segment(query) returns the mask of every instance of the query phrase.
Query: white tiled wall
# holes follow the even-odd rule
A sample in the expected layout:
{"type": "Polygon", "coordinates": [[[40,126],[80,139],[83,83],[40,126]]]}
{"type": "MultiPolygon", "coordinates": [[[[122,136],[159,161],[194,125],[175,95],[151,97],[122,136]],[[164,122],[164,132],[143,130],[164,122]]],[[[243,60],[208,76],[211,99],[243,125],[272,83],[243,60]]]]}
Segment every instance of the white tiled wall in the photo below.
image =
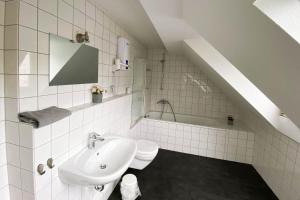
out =
{"type": "Polygon", "coordinates": [[[300,200],[300,190],[299,192],[300,184],[300,144],[282,134],[276,130],[270,125],[261,117],[259,117],[255,114],[250,112],[244,112],[242,116],[245,122],[248,122],[248,126],[254,131],[255,135],[254,154],[253,165],[259,173],[264,179],[279,199],[288,200],[300,200]]]}
{"type": "Polygon", "coordinates": [[[7,62],[5,66],[5,80],[7,91],[8,102],[13,105],[12,98],[19,98],[18,109],[14,109],[13,112],[20,111],[41,109],[53,105],[66,108],[91,102],[90,84],[61,86],[48,87],[48,56],[49,50],[48,33],[58,34],[69,39],[75,39],[76,33],[81,32],[88,31],[90,38],[90,45],[99,49],[99,84],[107,89],[108,92],[103,97],[108,97],[116,94],[120,94],[124,93],[127,87],[131,87],[132,79],[132,69],[113,73],[112,68],[113,61],[116,56],[117,42],[117,37],[124,36],[130,40],[130,61],[131,67],[134,57],[146,57],[146,49],[120,27],[116,24],[104,13],[102,9],[85,0],[68,1],[64,0],[14,0],[6,3],[8,15],[5,31],[7,33],[5,58],[7,62]],[[111,91],[111,86],[114,86],[114,92],[111,91]]]}
{"type": "MultiPolygon", "coordinates": [[[[166,53],[165,72],[163,86],[163,90],[160,89],[161,85],[162,65],[160,61],[163,57],[164,50],[149,49],[148,52],[148,69],[152,70],[148,74],[147,78],[151,78],[151,81],[147,81],[147,87],[151,89],[151,111],[161,111],[162,107],[156,103],[157,101],[164,98],[170,101],[173,106],[176,113],[200,116],[223,118],[229,115],[233,115],[236,118],[238,118],[238,111],[232,103],[228,99],[208,78],[204,73],[202,73],[198,67],[193,65],[183,57],[166,53]]],[[[169,107],[167,112],[170,112],[169,107]]]]}
{"type": "MultiPolygon", "coordinates": [[[[91,84],[60,86],[48,87],[48,70],[49,32],[71,39],[75,38],[76,33],[88,31],[90,38],[89,44],[99,49],[99,84],[109,90],[104,94],[105,98],[124,93],[126,88],[131,86],[132,78],[132,70],[112,73],[111,69],[113,61],[116,55],[117,37],[122,36],[130,40],[130,63],[131,67],[134,57],[146,57],[146,49],[109,18],[103,9],[85,0],[14,0],[5,2],[5,19],[0,15],[0,141],[0,166],[1,170],[0,175],[1,180],[0,185],[1,199],[5,197],[4,193],[8,191],[7,183],[9,183],[10,199],[32,199],[32,175],[34,171],[30,162],[26,162],[23,157],[28,158],[30,150],[27,146],[32,143],[26,138],[27,127],[18,123],[17,113],[24,111],[41,109],[50,106],[56,106],[67,108],[84,104],[91,102],[91,96],[90,92],[91,84]],[[6,173],[5,145],[7,153],[8,182],[5,178],[6,173]],[[115,88],[114,92],[110,92],[111,84],[115,88]],[[7,145],[2,138],[6,135],[7,145]],[[6,111],[4,121],[4,106],[6,111]],[[3,41],[3,34],[7,35],[3,41]],[[5,126],[6,124],[6,134],[4,133],[5,126]],[[3,66],[3,56],[5,61],[3,66]]],[[[66,134],[70,135],[73,131],[69,130],[62,135],[58,135],[54,141],[63,143],[68,140],[66,134]]],[[[108,119],[112,120],[121,117],[117,112],[116,116],[107,115],[108,119]]],[[[55,156],[59,156],[65,150],[50,152],[55,156]]],[[[0,0],[0,14],[4,9],[4,2],[0,0]]],[[[75,145],[78,141],[68,139],[69,144],[75,145]]],[[[41,195],[46,199],[48,194],[46,189],[41,195]]],[[[56,136],[51,127],[50,138],[52,133],[56,136]]],[[[132,103],[125,104],[124,109],[132,103]]],[[[99,125],[106,126],[99,121],[99,125]]],[[[42,136],[47,140],[46,134],[42,136]]],[[[114,126],[117,131],[119,127],[114,126]]],[[[124,124],[120,125],[124,128],[124,124]]]]}
{"type": "Polygon", "coordinates": [[[254,134],[246,129],[241,127],[216,128],[197,125],[186,124],[182,123],[170,122],[143,118],[130,132],[130,136],[154,141],[158,143],[161,148],[191,154],[215,158],[251,164],[253,157],[254,134]]]}
{"type": "Polygon", "coordinates": [[[20,144],[9,148],[7,153],[11,153],[13,158],[12,162],[16,162],[9,173],[13,174],[14,194],[22,195],[23,199],[48,200],[54,200],[58,199],[65,200],[91,200],[100,193],[84,187],[67,185],[61,182],[58,176],[58,167],[67,159],[87,146],[87,142],[88,134],[94,131],[101,134],[113,134],[124,135],[129,131],[131,118],[130,119],[131,107],[131,95],[126,95],[100,104],[86,107],[73,112],[71,116],[47,126],[38,129],[34,129],[30,126],[25,124],[19,123],[19,130],[20,144]],[[53,169],[46,168],[46,173],[42,176],[38,174],[36,170],[38,165],[41,164],[47,165],[47,158],[53,158],[55,166],[53,169]],[[85,191],[89,190],[88,195],[85,191]]]}
{"type": "Polygon", "coordinates": [[[5,122],[4,95],[4,91],[5,87],[4,86],[4,27],[5,23],[4,19],[5,3],[2,1],[0,1],[0,195],[1,199],[6,200],[10,199],[9,198],[9,191],[8,180],[6,152],[6,146],[10,147],[8,146],[10,145],[6,145],[5,130],[5,122]]]}

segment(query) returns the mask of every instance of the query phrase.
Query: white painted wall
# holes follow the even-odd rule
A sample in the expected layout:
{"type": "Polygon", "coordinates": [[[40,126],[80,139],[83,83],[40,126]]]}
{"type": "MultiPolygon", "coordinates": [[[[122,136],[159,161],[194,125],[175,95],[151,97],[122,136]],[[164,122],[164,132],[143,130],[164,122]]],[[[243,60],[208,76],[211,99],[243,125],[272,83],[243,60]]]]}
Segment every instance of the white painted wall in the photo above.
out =
{"type": "Polygon", "coordinates": [[[300,44],[300,20],[299,22],[300,16],[300,1],[298,0],[255,0],[254,5],[270,18],[284,30],[300,44]]]}
{"type": "Polygon", "coordinates": [[[152,25],[151,22],[146,14],[139,1],[140,0],[112,0],[114,1],[108,0],[98,0],[94,2],[104,8],[106,13],[117,23],[121,26],[127,31],[128,31],[141,42],[149,47],[154,48],[163,48],[163,44],[155,29],[152,25]]]}

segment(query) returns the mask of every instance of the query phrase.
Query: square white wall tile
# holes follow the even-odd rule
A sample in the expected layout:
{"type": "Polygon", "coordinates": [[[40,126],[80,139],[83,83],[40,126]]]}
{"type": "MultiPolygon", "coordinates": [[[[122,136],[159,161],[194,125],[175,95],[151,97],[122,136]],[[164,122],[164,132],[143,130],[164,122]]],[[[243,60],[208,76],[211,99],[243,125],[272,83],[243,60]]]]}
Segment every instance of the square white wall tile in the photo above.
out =
{"type": "Polygon", "coordinates": [[[91,18],[95,20],[96,14],[96,9],[95,5],[94,5],[88,1],[86,1],[86,14],[91,18]]]}
{"type": "Polygon", "coordinates": [[[38,102],[37,97],[27,97],[29,98],[24,98],[20,99],[20,112],[29,111],[34,111],[38,109],[37,100],[38,102]]]}
{"type": "Polygon", "coordinates": [[[18,76],[16,75],[5,75],[5,97],[16,98],[18,97],[18,90],[19,92],[18,85],[18,76]]]}
{"type": "Polygon", "coordinates": [[[78,91],[80,92],[73,92],[73,106],[77,106],[83,104],[84,104],[84,92],[82,91],[78,91]]]}
{"type": "Polygon", "coordinates": [[[22,169],[21,172],[21,177],[22,187],[22,191],[28,192],[32,194],[34,193],[34,187],[33,172],[32,172],[25,170],[22,169]]]}
{"type": "Polygon", "coordinates": [[[60,19],[58,21],[58,35],[69,39],[72,39],[72,33],[73,29],[72,24],[64,21],[60,19]]]}
{"type": "Polygon", "coordinates": [[[85,28],[85,17],[84,13],[83,13],[80,11],[75,9],[74,12],[74,24],[79,27],[83,29],[85,28]]]}
{"type": "MultiPolygon", "coordinates": [[[[18,26],[16,25],[11,25],[9,26],[5,26],[5,41],[4,43],[5,49],[10,49],[14,50],[18,49],[18,26]]],[[[1,33],[1,29],[0,31],[1,33]]]]}
{"type": "Polygon", "coordinates": [[[70,23],[73,23],[73,7],[69,4],[67,3],[63,0],[58,0],[58,17],[70,23]]]}
{"type": "Polygon", "coordinates": [[[49,74],[48,70],[49,66],[49,55],[43,54],[38,54],[38,74],[41,75],[47,75],[49,74]]]}
{"type": "Polygon", "coordinates": [[[34,142],[34,147],[38,147],[49,142],[50,142],[51,138],[51,125],[47,125],[49,126],[45,126],[37,129],[33,129],[33,134],[32,132],[33,136],[34,142]]]}
{"type": "Polygon", "coordinates": [[[70,118],[68,117],[65,118],[56,122],[52,124],[52,133],[51,138],[54,139],[63,135],[69,132],[69,126],[70,118]]]}
{"type": "Polygon", "coordinates": [[[39,75],[38,78],[38,94],[39,96],[44,95],[57,94],[57,86],[49,86],[49,78],[50,77],[46,76],[39,75]]]}
{"type": "Polygon", "coordinates": [[[66,93],[72,93],[73,89],[72,85],[60,85],[62,86],[58,86],[58,92],[59,94],[66,93]]]}
{"type": "Polygon", "coordinates": [[[62,136],[53,140],[52,141],[52,156],[54,159],[68,152],[69,140],[69,136],[70,135],[66,134],[62,136]]]}
{"type": "Polygon", "coordinates": [[[74,8],[78,9],[79,10],[84,13],[85,13],[85,8],[86,0],[74,0],[74,8]]]}
{"type": "Polygon", "coordinates": [[[26,27],[19,26],[19,49],[21,50],[37,52],[37,31],[26,27]]]}
{"type": "Polygon", "coordinates": [[[33,148],[33,130],[32,126],[24,123],[19,123],[19,127],[20,141],[20,146],[28,148],[33,148]]]}
{"type": "Polygon", "coordinates": [[[70,117],[70,130],[73,130],[78,128],[82,126],[83,122],[83,111],[76,111],[75,113],[74,111],[70,117]]]}
{"type": "Polygon", "coordinates": [[[13,98],[5,98],[5,112],[6,110],[5,114],[6,120],[8,120],[12,121],[17,122],[19,121],[17,117],[17,115],[19,111],[18,100],[13,98]]]}
{"type": "Polygon", "coordinates": [[[5,2],[1,1],[3,2],[0,2],[0,11],[1,15],[0,16],[0,25],[5,25],[4,18],[5,6],[5,2]]]}
{"type": "Polygon", "coordinates": [[[23,198],[22,190],[19,188],[12,185],[9,186],[10,196],[10,200],[18,200],[23,198]]]}
{"type": "MultiPolygon", "coordinates": [[[[38,13],[38,30],[46,33],[50,33],[57,34],[57,17],[54,16],[48,13],[41,10],[39,10],[38,13]]],[[[46,0],[45,0],[45,1],[49,2],[46,0]]],[[[51,2],[53,1],[48,1],[51,2]]]]}
{"type": "Polygon", "coordinates": [[[95,31],[95,20],[92,19],[88,17],[86,19],[86,30],[89,32],[94,33],[95,31]]]}
{"type": "Polygon", "coordinates": [[[14,166],[19,167],[20,167],[20,147],[16,145],[8,143],[7,144],[7,163],[14,166]]]}
{"type": "Polygon", "coordinates": [[[20,4],[19,0],[11,0],[13,1],[9,1],[5,3],[5,25],[14,25],[18,24],[18,20],[19,4],[20,4]]]}
{"type": "Polygon", "coordinates": [[[20,98],[30,97],[34,97],[37,96],[37,75],[19,75],[19,84],[20,94],[20,98]]]}
{"type": "Polygon", "coordinates": [[[49,37],[47,33],[38,32],[38,52],[41,53],[48,54],[49,52],[49,37]]]}
{"type": "Polygon", "coordinates": [[[57,95],[56,94],[54,95],[39,96],[38,99],[38,108],[39,110],[42,109],[52,106],[57,106],[57,95]]]}
{"type": "Polygon", "coordinates": [[[46,0],[38,0],[38,7],[43,10],[54,15],[57,15],[57,0],[50,0],[52,1],[46,0]]]}
{"type": "Polygon", "coordinates": [[[24,51],[19,51],[19,74],[37,74],[37,53],[35,53],[24,51]]]}
{"type": "Polygon", "coordinates": [[[58,106],[62,108],[68,108],[72,107],[73,100],[72,99],[73,95],[72,97],[72,93],[61,93],[63,94],[58,94],[58,106]]]}
{"type": "Polygon", "coordinates": [[[33,29],[37,29],[37,9],[36,7],[22,1],[20,1],[19,21],[19,24],[23,26],[29,27],[33,29]]]}
{"type": "MultiPolygon", "coordinates": [[[[33,176],[32,172],[34,167],[33,164],[33,149],[29,148],[20,147],[20,164],[21,168],[27,170],[31,172],[31,177],[33,176]]],[[[29,192],[31,192],[30,190],[29,192]]]]}
{"type": "Polygon", "coordinates": [[[6,137],[6,142],[10,143],[11,144],[18,145],[20,144],[20,140],[19,129],[18,123],[14,122],[6,121],[6,125],[5,123],[6,129],[6,133],[5,131],[6,137]]]}

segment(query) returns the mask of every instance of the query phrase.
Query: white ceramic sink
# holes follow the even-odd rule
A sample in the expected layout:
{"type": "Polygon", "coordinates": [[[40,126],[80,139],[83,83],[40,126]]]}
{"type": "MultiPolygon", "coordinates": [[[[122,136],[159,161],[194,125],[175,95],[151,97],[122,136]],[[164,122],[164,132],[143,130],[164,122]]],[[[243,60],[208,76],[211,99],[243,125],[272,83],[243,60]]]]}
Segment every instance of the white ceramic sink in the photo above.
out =
{"type": "Polygon", "coordinates": [[[58,170],[59,176],[62,181],[68,184],[93,185],[103,185],[119,179],[122,175],[128,168],[135,156],[137,149],[136,142],[133,140],[125,138],[120,138],[116,137],[114,138],[107,138],[103,141],[97,141],[94,149],[85,149],[72,157],[60,166],[58,170]]]}

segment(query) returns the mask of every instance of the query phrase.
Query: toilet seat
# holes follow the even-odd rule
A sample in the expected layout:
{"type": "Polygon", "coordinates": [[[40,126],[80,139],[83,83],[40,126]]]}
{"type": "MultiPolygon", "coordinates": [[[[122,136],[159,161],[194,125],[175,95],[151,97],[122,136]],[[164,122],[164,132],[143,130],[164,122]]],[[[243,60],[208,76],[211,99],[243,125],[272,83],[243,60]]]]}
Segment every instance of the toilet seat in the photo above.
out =
{"type": "Polygon", "coordinates": [[[137,159],[146,160],[151,160],[157,155],[158,151],[158,145],[155,143],[150,141],[144,140],[138,140],[137,143],[137,150],[136,157],[137,159]]]}

